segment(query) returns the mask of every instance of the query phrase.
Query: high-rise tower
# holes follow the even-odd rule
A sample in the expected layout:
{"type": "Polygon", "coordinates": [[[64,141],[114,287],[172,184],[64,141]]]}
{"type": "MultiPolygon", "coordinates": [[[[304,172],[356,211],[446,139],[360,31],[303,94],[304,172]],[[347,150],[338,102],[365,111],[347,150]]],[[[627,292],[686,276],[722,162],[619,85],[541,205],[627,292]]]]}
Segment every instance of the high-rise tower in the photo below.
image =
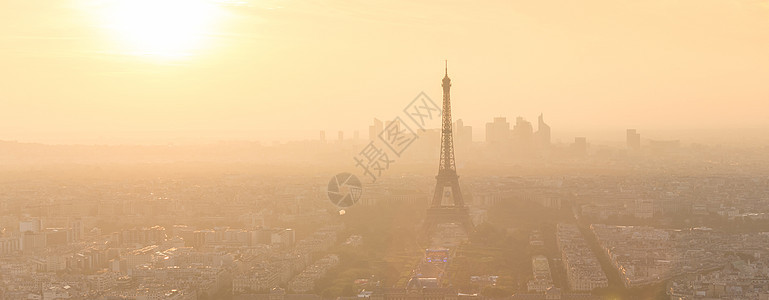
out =
{"type": "Polygon", "coordinates": [[[432,231],[436,225],[446,223],[455,223],[464,227],[468,234],[472,231],[473,226],[470,220],[467,208],[464,203],[458,180],[456,169],[453,142],[450,94],[451,81],[447,74],[447,66],[445,76],[442,81],[443,93],[442,124],[440,158],[438,173],[436,177],[436,186],[433,199],[427,213],[424,225],[428,232],[432,231]]]}
{"type": "Polygon", "coordinates": [[[541,147],[549,147],[551,142],[551,129],[549,125],[545,123],[543,118],[543,114],[540,114],[538,118],[538,129],[536,134],[538,139],[539,145],[541,147]]]}

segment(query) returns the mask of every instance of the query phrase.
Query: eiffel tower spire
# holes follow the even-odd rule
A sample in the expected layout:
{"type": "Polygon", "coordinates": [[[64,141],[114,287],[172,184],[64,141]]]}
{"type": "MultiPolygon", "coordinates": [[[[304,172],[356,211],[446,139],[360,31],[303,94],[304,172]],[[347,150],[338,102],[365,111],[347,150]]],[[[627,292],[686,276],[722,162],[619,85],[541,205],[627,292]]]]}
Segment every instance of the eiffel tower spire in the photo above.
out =
{"type": "Polygon", "coordinates": [[[456,172],[454,155],[452,125],[450,94],[451,80],[448,76],[447,71],[447,60],[446,62],[446,71],[445,76],[442,81],[443,93],[442,123],[441,148],[439,172],[439,177],[442,173],[451,172],[456,176],[456,172]]]}

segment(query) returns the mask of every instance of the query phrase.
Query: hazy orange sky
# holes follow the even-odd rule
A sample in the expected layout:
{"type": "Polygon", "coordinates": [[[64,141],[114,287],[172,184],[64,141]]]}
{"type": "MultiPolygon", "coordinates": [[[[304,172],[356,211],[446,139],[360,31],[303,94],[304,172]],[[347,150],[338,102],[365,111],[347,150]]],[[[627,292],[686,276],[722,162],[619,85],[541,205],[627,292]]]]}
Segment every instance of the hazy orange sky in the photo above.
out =
{"type": "Polygon", "coordinates": [[[1,0],[0,5],[0,140],[67,143],[161,142],[178,138],[271,140],[317,138],[318,130],[327,130],[332,138],[339,129],[359,130],[364,138],[372,118],[393,118],[420,90],[439,100],[444,58],[449,60],[454,116],[475,127],[476,139],[483,137],[483,125],[495,116],[523,116],[533,122],[541,111],[555,132],[609,128],[616,129],[769,128],[769,0],[685,0],[481,1],[337,0],[314,1],[102,0],[1,0]]]}

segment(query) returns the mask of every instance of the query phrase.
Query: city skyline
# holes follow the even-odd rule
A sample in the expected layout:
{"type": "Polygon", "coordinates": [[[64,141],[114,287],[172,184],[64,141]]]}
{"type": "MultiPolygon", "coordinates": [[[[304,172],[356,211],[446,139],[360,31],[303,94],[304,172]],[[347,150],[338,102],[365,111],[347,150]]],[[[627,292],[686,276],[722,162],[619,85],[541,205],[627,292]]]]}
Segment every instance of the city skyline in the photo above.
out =
{"type": "Polygon", "coordinates": [[[1,139],[35,142],[77,143],[158,143],[178,139],[224,139],[295,140],[316,137],[316,130],[363,129],[371,118],[388,116],[402,102],[422,91],[435,98],[441,94],[435,82],[444,59],[452,60],[455,81],[463,84],[455,90],[455,106],[464,112],[465,123],[479,129],[490,117],[523,115],[532,121],[540,112],[550,117],[552,127],[580,131],[607,128],[650,130],[769,128],[764,112],[769,108],[769,59],[764,53],[769,53],[769,7],[762,1],[611,2],[592,0],[576,5],[545,1],[530,3],[493,2],[481,5],[457,2],[436,4],[394,1],[351,4],[338,2],[325,6],[297,1],[130,1],[107,0],[96,4],[81,0],[67,0],[54,3],[12,0],[0,3],[0,98],[4,99],[0,117],[1,139]],[[393,36],[387,32],[407,28],[408,32],[393,36]]]}
{"type": "MultiPolygon", "coordinates": [[[[362,141],[368,138],[371,128],[371,120],[386,120],[386,118],[372,118],[359,129],[341,129],[337,128],[323,129],[310,129],[298,131],[296,135],[273,138],[259,135],[269,130],[241,131],[195,131],[191,130],[169,131],[154,130],[150,131],[121,131],[117,138],[108,131],[75,139],[63,138],[56,131],[43,134],[39,138],[21,139],[0,136],[0,142],[48,145],[54,146],[67,145],[97,146],[101,145],[118,146],[195,145],[208,145],[226,142],[245,143],[256,142],[263,145],[277,145],[295,142],[322,140],[331,143],[338,141],[340,132],[345,141],[362,141]],[[319,132],[326,135],[319,138],[319,132]]],[[[644,141],[655,140],[680,140],[687,143],[714,145],[726,145],[757,146],[769,141],[769,128],[752,128],[730,127],[720,128],[658,129],[639,127],[615,127],[611,128],[597,128],[580,130],[572,128],[555,128],[551,133],[551,142],[555,144],[569,143],[576,137],[587,137],[594,141],[607,145],[620,145],[625,143],[627,130],[631,128],[644,131],[644,141]]],[[[545,116],[548,127],[557,122],[550,119],[547,114],[539,113],[536,118],[503,116],[492,117],[477,124],[469,125],[461,117],[454,121],[461,121],[464,127],[471,129],[473,143],[486,143],[486,125],[497,119],[504,119],[514,124],[518,118],[533,124],[535,133],[538,116],[545,116]]],[[[437,130],[439,127],[427,127],[431,130],[437,130]]]]}

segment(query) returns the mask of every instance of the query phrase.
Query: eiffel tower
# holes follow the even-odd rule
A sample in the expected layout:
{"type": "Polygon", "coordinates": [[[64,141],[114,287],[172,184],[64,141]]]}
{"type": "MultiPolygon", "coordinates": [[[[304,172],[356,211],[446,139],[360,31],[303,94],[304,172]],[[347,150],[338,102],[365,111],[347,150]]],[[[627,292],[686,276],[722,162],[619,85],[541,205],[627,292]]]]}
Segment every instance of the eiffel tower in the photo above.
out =
{"type": "Polygon", "coordinates": [[[453,223],[461,225],[469,235],[473,230],[473,226],[470,220],[467,207],[465,206],[458,180],[458,176],[456,170],[453,143],[451,110],[450,103],[450,93],[451,81],[447,73],[447,61],[446,64],[446,74],[442,81],[443,95],[441,148],[439,169],[436,178],[436,186],[433,199],[425,217],[424,225],[426,233],[431,233],[438,224],[453,223]]]}

